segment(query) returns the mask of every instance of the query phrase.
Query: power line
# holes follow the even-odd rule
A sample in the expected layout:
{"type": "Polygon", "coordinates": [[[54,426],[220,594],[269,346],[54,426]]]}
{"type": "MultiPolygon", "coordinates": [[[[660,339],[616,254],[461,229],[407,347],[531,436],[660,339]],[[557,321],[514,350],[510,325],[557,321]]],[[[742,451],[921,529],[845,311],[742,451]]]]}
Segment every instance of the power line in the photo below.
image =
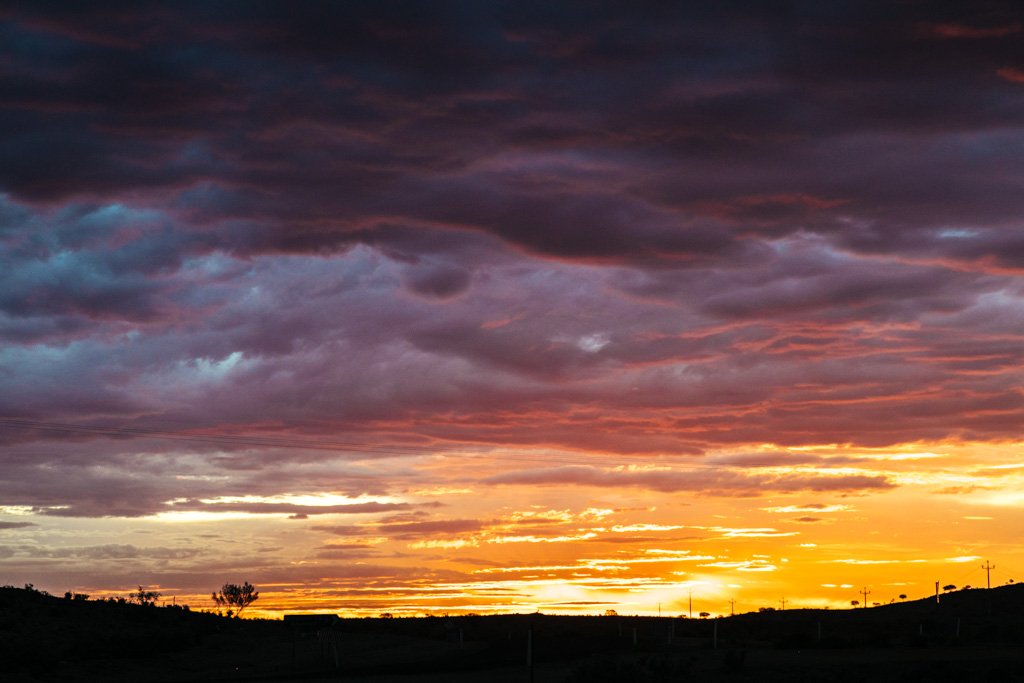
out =
{"type": "MultiPolygon", "coordinates": [[[[1001,562],[1000,569],[996,570],[997,575],[1002,576],[1012,581],[1016,581],[1021,574],[1014,571],[1014,569],[1006,567],[1005,563],[1001,562]]],[[[993,571],[997,568],[993,567],[993,571]]]]}
{"type": "Polygon", "coordinates": [[[958,585],[962,580],[970,577],[982,567],[976,566],[965,573],[953,579],[952,583],[958,585]]]}

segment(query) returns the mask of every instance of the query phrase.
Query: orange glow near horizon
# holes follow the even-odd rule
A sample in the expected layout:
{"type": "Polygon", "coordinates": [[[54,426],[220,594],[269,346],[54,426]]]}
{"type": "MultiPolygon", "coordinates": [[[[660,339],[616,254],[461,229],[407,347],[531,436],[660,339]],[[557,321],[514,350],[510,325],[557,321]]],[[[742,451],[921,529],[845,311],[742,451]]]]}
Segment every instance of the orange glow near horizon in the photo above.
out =
{"type": "MultiPolygon", "coordinates": [[[[323,612],[351,616],[532,612],[593,615],[611,608],[622,614],[686,615],[690,609],[726,615],[733,599],[738,613],[768,607],[848,609],[866,587],[871,603],[931,596],[935,583],[985,586],[984,561],[994,562],[993,586],[1021,578],[1012,569],[1024,567],[1024,553],[1018,542],[1024,494],[1024,443],[1001,444],[919,443],[884,449],[826,446],[789,450],[845,460],[808,489],[785,490],[785,481],[806,479],[813,465],[764,465],[756,469],[777,490],[751,491],[744,486],[734,495],[658,489],[657,475],[715,470],[708,462],[729,460],[730,452],[711,453],[702,461],[652,462],[607,468],[606,476],[623,475],[623,486],[598,478],[576,484],[568,479],[575,471],[555,471],[558,482],[501,483],[500,475],[520,472],[524,461],[503,457],[424,457],[412,468],[436,479],[385,500],[413,507],[374,515],[335,513],[291,519],[285,514],[224,513],[164,515],[138,520],[138,534],[202,536],[215,526],[229,529],[232,543],[264,564],[225,573],[223,581],[253,580],[248,574],[272,577],[257,584],[262,596],[245,614],[275,619],[289,612],[323,612]],[[869,490],[828,490],[829,477],[881,477],[892,486],[869,490]],[[468,485],[469,477],[493,483],[468,485]]],[[[208,594],[168,585],[147,587],[194,609],[214,609],[208,594]]],[[[125,594],[133,587],[77,586],[73,589],[99,597],[125,594]]],[[[329,505],[355,500],[331,495],[302,499],[305,503],[329,505]]],[[[559,462],[559,454],[547,453],[551,465],[559,462]]],[[[266,502],[249,496],[234,502],[266,502]]],[[[754,451],[779,451],[766,445],[754,451]]]]}
{"type": "Polygon", "coordinates": [[[209,595],[227,583],[257,586],[253,617],[315,611],[351,616],[518,612],[662,615],[768,608],[830,607],[931,596],[939,583],[984,586],[989,561],[994,585],[1024,578],[1024,117],[1024,63],[1007,56],[1024,31],[1016,6],[920,3],[850,3],[840,12],[771,3],[600,4],[416,3],[333,2],[294,12],[241,3],[162,3],[158,23],[147,3],[23,3],[2,15],[4,91],[0,137],[0,583],[116,598],[143,587],[194,609],[215,609],[209,595]]]}

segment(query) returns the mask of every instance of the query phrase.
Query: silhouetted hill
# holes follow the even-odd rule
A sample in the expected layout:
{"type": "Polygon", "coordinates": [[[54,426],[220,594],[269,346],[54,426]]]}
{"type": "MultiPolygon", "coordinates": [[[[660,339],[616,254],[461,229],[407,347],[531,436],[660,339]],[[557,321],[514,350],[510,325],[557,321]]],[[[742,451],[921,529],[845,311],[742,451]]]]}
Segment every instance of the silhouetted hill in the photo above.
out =
{"type": "Polygon", "coordinates": [[[74,661],[149,659],[162,653],[180,651],[199,644],[205,636],[216,632],[226,619],[210,614],[192,612],[186,607],[161,607],[137,605],[125,602],[60,598],[32,589],[20,589],[0,586],[0,658],[8,672],[39,673],[53,670],[61,663],[74,661]]]}
{"type": "Polygon", "coordinates": [[[762,641],[775,647],[875,647],[940,645],[958,642],[985,643],[1024,642],[1024,585],[1010,585],[989,589],[971,589],[942,594],[938,603],[934,597],[872,607],[837,610],[789,610],[745,614],[721,620],[720,632],[725,637],[762,641]]]}
{"type": "Polygon", "coordinates": [[[1012,680],[1024,666],[1024,586],[1014,585],[987,590],[963,590],[933,598],[862,609],[765,611],[718,619],[697,619],[615,616],[552,616],[537,614],[341,620],[327,632],[315,624],[306,629],[278,621],[230,619],[181,607],[160,607],[54,597],[34,590],[0,587],[0,680],[165,682],[243,680],[359,680],[386,675],[399,681],[525,681],[525,657],[528,647],[536,667],[535,683],[623,681],[883,681],[1012,680]]]}

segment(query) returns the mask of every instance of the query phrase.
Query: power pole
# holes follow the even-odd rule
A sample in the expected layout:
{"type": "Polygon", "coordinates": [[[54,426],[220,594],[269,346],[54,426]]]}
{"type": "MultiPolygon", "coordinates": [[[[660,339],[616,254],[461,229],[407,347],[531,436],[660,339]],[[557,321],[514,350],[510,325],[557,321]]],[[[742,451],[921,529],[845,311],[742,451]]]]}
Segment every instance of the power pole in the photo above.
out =
{"type": "Polygon", "coordinates": [[[692,591],[693,590],[689,591],[689,618],[692,619],[692,591]]]}
{"type": "Polygon", "coordinates": [[[730,606],[730,616],[734,616],[734,608],[735,602],[734,598],[729,600],[730,606]]]}
{"type": "Polygon", "coordinates": [[[781,607],[783,612],[785,609],[786,603],[786,599],[783,597],[780,602],[781,602],[781,607]]]}
{"type": "Polygon", "coordinates": [[[863,607],[867,609],[868,605],[867,596],[872,593],[865,587],[860,591],[863,596],[863,607]]]}
{"type": "Polygon", "coordinates": [[[990,562],[986,561],[986,563],[981,567],[986,570],[987,580],[987,588],[990,589],[991,587],[990,574],[991,570],[995,568],[995,566],[990,564],[990,562]]]}

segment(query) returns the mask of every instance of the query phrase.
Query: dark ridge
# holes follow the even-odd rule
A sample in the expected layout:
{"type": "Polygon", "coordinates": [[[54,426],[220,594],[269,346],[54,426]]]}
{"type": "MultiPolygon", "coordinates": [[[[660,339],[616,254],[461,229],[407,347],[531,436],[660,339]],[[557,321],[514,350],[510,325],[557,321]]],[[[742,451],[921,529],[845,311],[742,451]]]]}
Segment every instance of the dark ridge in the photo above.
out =
{"type": "Polygon", "coordinates": [[[990,589],[966,589],[931,598],[872,607],[835,610],[767,610],[718,618],[599,616],[556,616],[533,614],[436,616],[413,618],[239,620],[177,606],[147,606],[118,601],[89,600],[72,594],[60,599],[33,588],[0,587],[0,655],[5,681],[129,681],[141,683],[259,680],[489,681],[529,681],[525,658],[529,641],[536,683],[592,681],[912,681],[1017,680],[1024,661],[1024,585],[1011,585],[990,589]]]}

